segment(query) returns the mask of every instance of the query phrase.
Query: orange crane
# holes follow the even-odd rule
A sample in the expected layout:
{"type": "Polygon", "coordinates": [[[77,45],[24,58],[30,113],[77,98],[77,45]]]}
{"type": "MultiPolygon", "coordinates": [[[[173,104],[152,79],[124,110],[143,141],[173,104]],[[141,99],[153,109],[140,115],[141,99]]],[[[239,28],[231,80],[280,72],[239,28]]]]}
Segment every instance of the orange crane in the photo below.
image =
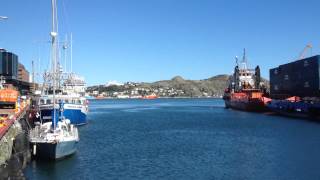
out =
{"type": "Polygon", "coordinates": [[[299,60],[305,58],[306,53],[308,50],[309,49],[310,49],[310,53],[312,56],[312,45],[311,44],[307,44],[306,46],[300,54],[300,55],[298,59],[299,60]]]}

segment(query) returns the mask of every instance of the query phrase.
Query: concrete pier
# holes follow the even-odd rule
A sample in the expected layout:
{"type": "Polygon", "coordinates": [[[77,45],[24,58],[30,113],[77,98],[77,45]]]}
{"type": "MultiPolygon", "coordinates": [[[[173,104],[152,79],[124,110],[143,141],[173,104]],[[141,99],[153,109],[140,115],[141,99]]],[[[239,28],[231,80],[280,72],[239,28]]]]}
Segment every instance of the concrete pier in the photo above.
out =
{"type": "Polygon", "coordinates": [[[25,179],[24,175],[22,170],[26,167],[27,163],[30,161],[31,157],[28,139],[28,135],[29,127],[27,117],[26,108],[13,122],[7,129],[5,133],[1,134],[0,145],[0,179],[25,179]]]}

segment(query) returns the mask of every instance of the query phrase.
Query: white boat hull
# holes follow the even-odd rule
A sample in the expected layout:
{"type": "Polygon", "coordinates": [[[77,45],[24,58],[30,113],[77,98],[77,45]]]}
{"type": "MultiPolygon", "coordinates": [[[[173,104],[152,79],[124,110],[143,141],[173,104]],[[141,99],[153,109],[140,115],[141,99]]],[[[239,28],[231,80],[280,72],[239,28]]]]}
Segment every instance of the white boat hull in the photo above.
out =
{"type": "Polygon", "coordinates": [[[69,156],[75,153],[77,149],[76,147],[77,141],[73,140],[74,141],[66,141],[54,143],[43,142],[41,143],[34,143],[32,144],[33,148],[33,155],[35,155],[35,157],[43,159],[53,159],[51,160],[61,159],[65,157],[69,156]]]}

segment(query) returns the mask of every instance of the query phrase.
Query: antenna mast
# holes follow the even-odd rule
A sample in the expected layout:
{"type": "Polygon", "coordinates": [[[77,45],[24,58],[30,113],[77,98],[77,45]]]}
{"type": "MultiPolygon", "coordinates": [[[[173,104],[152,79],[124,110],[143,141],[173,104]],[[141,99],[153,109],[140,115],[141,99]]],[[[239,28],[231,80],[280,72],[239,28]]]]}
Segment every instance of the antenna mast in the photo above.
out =
{"type": "Polygon", "coordinates": [[[71,36],[70,39],[71,37],[70,42],[71,40],[70,44],[71,42],[70,47],[70,51],[71,55],[70,62],[71,60],[70,65],[70,73],[72,73],[73,69],[73,37],[71,32],[71,36]]]}
{"type": "Polygon", "coordinates": [[[57,31],[57,13],[56,0],[51,0],[52,6],[52,30],[50,34],[52,38],[51,44],[52,52],[52,81],[53,99],[53,121],[52,119],[53,124],[53,128],[55,131],[56,127],[56,112],[55,108],[56,104],[55,100],[56,86],[57,67],[57,44],[56,39],[58,34],[57,31]]]}
{"type": "Polygon", "coordinates": [[[32,88],[33,94],[35,91],[35,71],[34,66],[34,62],[32,59],[32,88]]]}
{"type": "Polygon", "coordinates": [[[241,69],[247,69],[247,62],[246,53],[246,49],[244,48],[243,58],[241,64],[241,69]]]}
{"type": "Polygon", "coordinates": [[[63,45],[64,55],[64,71],[66,74],[67,70],[67,51],[66,51],[68,47],[68,42],[67,44],[68,38],[66,34],[65,39],[65,41],[63,45]]]}

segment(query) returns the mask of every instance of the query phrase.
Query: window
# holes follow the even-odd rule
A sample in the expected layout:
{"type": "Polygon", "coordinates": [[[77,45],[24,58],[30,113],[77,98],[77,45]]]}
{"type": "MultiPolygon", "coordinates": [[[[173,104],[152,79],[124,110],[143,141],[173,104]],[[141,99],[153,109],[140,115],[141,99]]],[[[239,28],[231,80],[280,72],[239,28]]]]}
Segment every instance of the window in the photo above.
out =
{"type": "Polygon", "coordinates": [[[49,99],[47,99],[47,104],[51,104],[51,100],[49,99]]]}
{"type": "Polygon", "coordinates": [[[284,80],[289,80],[289,75],[285,75],[284,78],[284,80]]]}

